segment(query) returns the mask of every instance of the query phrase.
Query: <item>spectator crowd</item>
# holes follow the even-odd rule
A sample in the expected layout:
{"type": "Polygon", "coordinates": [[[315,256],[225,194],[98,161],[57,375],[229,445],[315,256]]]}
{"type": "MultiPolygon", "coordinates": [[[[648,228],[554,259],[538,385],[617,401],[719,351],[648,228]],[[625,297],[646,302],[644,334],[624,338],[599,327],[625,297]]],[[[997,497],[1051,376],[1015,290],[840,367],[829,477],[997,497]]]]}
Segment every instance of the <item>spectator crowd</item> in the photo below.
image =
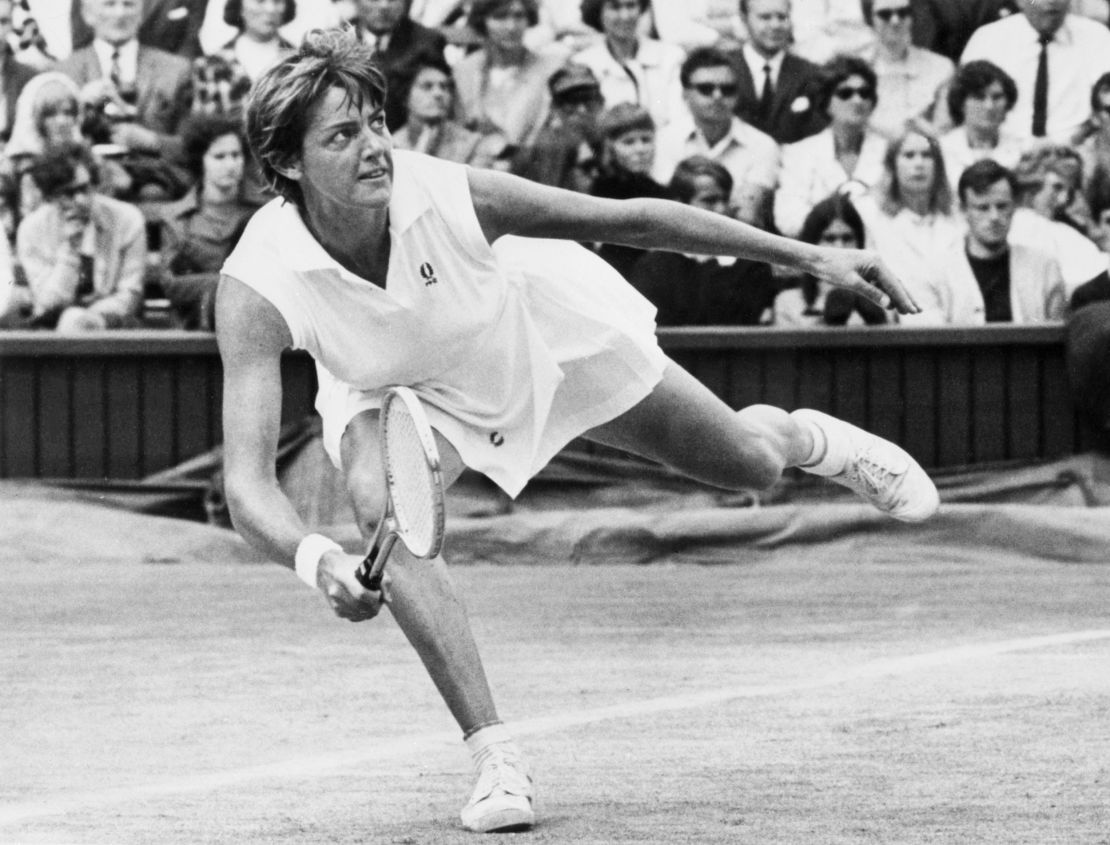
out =
{"type": "MultiPolygon", "coordinates": [[[[218,271],[253,211],[272,196],[243,141],[239,115],[253,79],[288,52],[310,28],[346,24],[375,49],[389,84],[385,115],[396,146],[603,197],[662,197],[697,206],[809,243],[877,249],[924,309],[904,323],[915,325],[1054,322],[1110,298],[1110,0],[0,0],[0,201],[6,237],[0,239],[0,327],[82,331],[149,325],[212,329],[218,271]]],[[[806,326],[874,325],[894,319],[879,309],[776,268],[717,256],[678,255],[591,244],[659,307],[659,323],[806,326]]]]}

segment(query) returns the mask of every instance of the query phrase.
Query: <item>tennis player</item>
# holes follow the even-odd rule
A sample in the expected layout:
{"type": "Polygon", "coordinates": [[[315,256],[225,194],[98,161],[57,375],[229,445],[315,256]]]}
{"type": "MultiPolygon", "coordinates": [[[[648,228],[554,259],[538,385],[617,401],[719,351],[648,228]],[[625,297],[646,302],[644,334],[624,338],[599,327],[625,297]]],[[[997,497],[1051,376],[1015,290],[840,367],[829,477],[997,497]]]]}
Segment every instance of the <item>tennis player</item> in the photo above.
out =
{"type": "Polygon", "coordinates": [[[224,431],[226,492],[233,521],[245,538],[321,590],[337,616],[354,621],[369,619],[386,603],[421,658],[460,728],[474,761],[478,781],[460,817],[471,831],[521,829],[534,823],[532,780],[517,746],[498,717],[466,614],[440,558],[420,562],[396,546],[381,592],[364,590],[354,575],[362,559],[306,528],[276,481],[275,461],[282,396],[279,359],[286,348],[307,350],[317,362],[324,448],[343,472],[363,535],[369,539],[385,505],[376,420],[384,386],[409,384],[428,408],[449,485],[466,466],[484,473],[512,496],[569,441],[579,435],[656,460],[701,481],[724,488],[768,488],[787,467],[798,466],[848,486],[898,520],[927,519],[939,505],[935,486],[902,449],[820,412],[755,406],[735,412],[664,354],[656,343],[653,308],[600,259],[572,241],[599,241],[697,254],[728,254],[797,268],[907,314],[919,309],[875,254],[817,247],[776,237],[720,215],[658,199],[604,200],[391,148],[383,113],[384,83],[368,49],[342,30],[311,32],[302,47],[258,78],[247,103],[247,131],[253,151],[280,196],[257,212],[225,266],[217,301],[217,331],[225,374],[224,431]]]}

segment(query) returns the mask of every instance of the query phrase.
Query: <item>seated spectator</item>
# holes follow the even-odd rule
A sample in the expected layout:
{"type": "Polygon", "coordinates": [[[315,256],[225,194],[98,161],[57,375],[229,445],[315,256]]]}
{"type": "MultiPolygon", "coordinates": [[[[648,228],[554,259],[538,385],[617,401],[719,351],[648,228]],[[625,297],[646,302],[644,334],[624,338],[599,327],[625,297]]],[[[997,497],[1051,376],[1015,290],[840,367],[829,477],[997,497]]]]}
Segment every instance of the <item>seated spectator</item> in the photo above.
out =
{"type": "Polygon", "coordinates": [[[884,175],[872,192],[855,197],[853,201],[865,224],[868,247],[878,252],[911,293],[934,286],[945,271],[945,257],[956,249],[962,235],[962,226],[953,213],[952,196],[938,140],[924,123],[908,128],[888,146],[884,161],[884,175]]]}
{"type": "Polygon", "coordinates": [[[839,56],[825,66],[825,82],[820,94],[819,109],[830,117],[830,127],[820,133],[784,147],[781,183],[774,200],[774,220],[779,232],[796,238],[808,213],[817,202],[840,190],[866,191],[877,184],[882,176],[886,140],[870,127],[870,118],[876,103],[877,79],[869,64],[857,57],[839,56]]]}
{"type": "MultiPolygon", "coordinates": [[[[204,20],[208,0],[146,0],[138,4],[142,6],[142,15],[138,33],[139,39],[143,44],[189,59],[201,54],[199,32],[204,20]]],[[[83,0],[68,0],[71,10],[70,14],[72,50],[80,50],[94,41],[95,30],[81,13],[83,0]]],[[[61,6],[66,0],[47,0],[61,6]]],[[[48,15],[41,15],[40,20],[45,21],[48,15]]]]}
{"type": "Polygon", "coordinates": [[[581,0],[581,15],[583,23],[603,33],[604,37],[572,57],[572,61],[589,67],[599,81],[605,106],[609,108],[620,103],[634,103],[648,109],[657,127],[663,126],[684,110],[679,72],[686,54],[678,46],[640,35],[636,26],[649,5],[649,0],[581,0]]]}
{"type": "Polygon", "coordinates": [[[562,57],[535,53],[524,45],[524,32],[539,19],[536,0],[475,0],[468,16],[469,25],[483,38],[483,46],[460,61],[455,67],[455,78],[458,95],[459,120],[470,129],[481,133],[500,132],[512,145],[528,146],[536,141],[550,111],[551,99],[548,83],[552,75],[563,63],[562,57]]]}
{"type": "MultiPolygon", "coordinates": [[[[388,78],[418,55],[443,55],[446,44],[446,38],[436,30],[419,24],[409,16],[410,0],[355,0],[355,29],[360,38],[375,49],[375,57],[381,70],[388,78]]],[[[392,131],[404,123],[404,103],[391,91],[387,91],[385,109],[387,127],[392,131]]]]}
{"type": "Polygon", "coordinates": [[[191,63],[186,59],[140,43],[137,38],[140,22],[138,0],[84,0],[83,10],[95,36],[92,44],[74,52],[58,67],[80,85],[86,112],[84,134],[96,143],[111,143],[121,149],[121,165],[132,179],[129,189],[121,193],[128,198],[173,198],[181,195],[188,186],[188,177],[181,164],[181,149],[178,126],[191,107],[191,63]]]}
{"type": "Polygon", "coordinates": [[[913,295],[923,312],[901,319],[904,324],[945,324],[980,325],[990,322],[1035,323],[1062,319],[1065,310],[1066,293],[1059,265],[1051,254],[1015,242],[1008,237],[1016,205],[1017,182],[1010,171],[990,158],[972,164],[962,175],[958,186],[959,200],[968,226],[963,248],[949,251],[945,273],[934,278],[929,286],[913,290],[913,295]]]}
{"type": "Polygon", "coordinates": [[[779,144],[793,143],[821,131],[828,123],[828,117],[817,108],[821,79],[821,68],[790,51],[792,28],[790,0],[740,0],[740,12],[749,35],[739,54],[737,64],[739,89],[736,111],[738,117],[771,137],[779,144]]]}
{"type": "Polygon", "coordinates": [[[508,142],[498,133],[484,135],[468,130],[453,118],[455,94],[451,69],[441,55],[431,54],[416,57],[406,66],[396,72],[390,83],[405,106],[406,120],[392,135],[394,148],[413,150],[448,160],[488,169],[504,151],[508,142]]]}
{"type": "MultiPolygon", "coordinates": [[[[281,27],[281,36],[294,46],[298,46],[307,32],[319,28],[323,29],[355,24],[357,13],[354,0],[297,0],[296,12],[292,19],[281,27]]],[[[204,18],[199,35],[202,52],[209,55],[217,52],[237,34],[238,27],[226,23],[224,14],[226,5],[231,0],[205,0],[204,18]]]]}
{"type": "MultiPolygon", "coordinates": [[[[879,306],[851,292],[820,282],[814,276],[804,275],[798,285],[784,289],[776,297],[774,303],[773,326],[799,328],[848,325],[853,326],[886,324],[886,312],[879,306]]],[[[817,245],[839,248],[862,249],[865,244],[865,231],[863,222],[847,195],[835,194],[816,204],[806,218],[798,240],[817,245]]]]}
{"type": "MultiPolygon", "coordinates": [[[[647,253],[634,264],[627,279],[658,309],[657,325],[756,325],[761,323],[773,304],[777,288],[770,265],[731,257],[698,256],[658,251],[647,253]]],[[[732,178],[728,170],[718,162],[703,156],[695,156],[678,163],[669,187],[671,197],[679,202],[732,217],[730,198],[733,192],[732,178]]]]}
{"type": "Polygon", "coordinates": [[[1005,120],[1017,99],[1017,88],[1012,78],[994,63],[978,59],[959,67],[946,95],[948,110],[955,126],[941,137],[941,145],[950,182],[954,191],[964,169],[976,161],[990,157],[1009,169],[1015,167],[1026,143],[1003,128],[1005,120]]]}
{"type": "Polygon", "coordinates": [[[862,56],[871,63],[878,80],[877,94],[878,100],[870,122],[876,130],[892,138],[900,134],[908,120],[920,118],[932,121],[932,112],[939,94],[953,76],[956,67],[950,59],[912,44],[912,25],[913,9],[911,0],[861,0],[864,18],[877,34],[876,45],[862,56]]]}
{"type": "Polygon", "coordinates": [[[222,264],[234,247],[248,219],[258,207],[242,199],[246,146],[239,120],[230,116],[197,114],[188,119],[183,128],[183,138],[186,160],[196,179],[196,186],[183,197],[162,209],[161,286],[172,305],[181,328],[213,330],[215,293],[222,264]]]}
{"type": "Polygon", "coordinates": [[[603,105],[598,81],[586,66],[571,63],[554,72],[549,81],[552,109],[535,142],[518,150],[513,160],[513,171],[529,180],[588,194],[597,175],[598,161],[597,121],[603,105]]]}
{"type": "Polygon", "coordinates": [[[142,304],[146,254],[146,228],[142,213],[134,206],[96,193],[98,170],[96,161],[86,146],[76,145],[51,150],[43,155],[30,171],[46,201],[20,223],[17,234],[17,254],[27,279],[31,301],[30,326],[77,332],[134,326],[142,304]]]}
{"type": "Polygon", "coordinates": [[[1091,89],[1091,115],[1072,139],[1072,145],[1076,147],[1083,165],[1083,183],[1088,205],[1092,205],[1096,197],[1104,195],[1110,190],[1110,71],[1099,78],[1091,89]]]}
{"type": "Polygon", "coordinates": [[[16,105],[16,114],[11,137],[3,152],[2,170],[13,182],[16,195],[16,203],[13,209],[15,224],[41,204],[42,197],[30,176],[30,168],[47,150],[65,144],[80,143],[82,139],[79,127],[79,90],[75,82],[64,74],[54,71],[47,71],[33,77],[24,88],[16,105]]]}
{"type": "MultiPolygon", "coordinates": [[[[643,107],[623,102],[606,111],[598,121],[598,132],[603,146],[599,171],[590,191],[595,196],[617,199],[641,197],[668,198],[668,190],[651,178],[655,147],[655,126],[651,116],[643,107]]],[[[597,252],[626,278],[634,263],[646,252],[636,248],[613,244],[602,244],[597,252]]]]}
{"type": "Polygon", "coordinates": [[[21,92],[30,79],[38,72],[38,68],[22,62],[17,59],[10,43],[14,5],[14,0],[0,0],[0,95],[3,99],[0,105],[0,141],[7,141],[13,129],[16,113],[16,104],[21,92]]]}
{"type": "Polygon", "coordinates": [[[1025,139],[1043,137],[1067,143],[1088,115],[1088,98],[1093,83],[1110,68],[1110,32],[1105,24],[1101,25],[1087,18],[1069,13],[1069,0],[1019,0],[1020,13],[981,27],[972,35],[962,55],[961,63],[984,59],[994,62],[1014,79],[1019,96],[1006,121],[1012,135],[1025,139]],[[1042,53],[1045,85],[1043,100],[1037,98],[1042,53]]]}
{"type": "Polygon", "coordinates": [[[779,179],[780,161],[779,147],[771,138],[735,116],[739,94],[738,69],[727,54],[714,48],[701,48],[691,52],[682,65],[680,76],[687,113],[659,130],[653,178],[664,185],[669,182],[678,163],[692,155],[703,155],[721,163],[731,174],[734,193],[732,199],[738,218],[753,225],[765,227],[769,224],[770,201],[779,179]]]}
{"type": "Polygon", "coordinates": [[[192,67],[193,113],[234,113],[240,109],[253,80],[295,48],[280,34],[279,28],[293,20],[296,13],[296,0],[227,0],[224,10],[224,21],[236,31],[235,35],[218,50],[195,59],[192,67]]]}

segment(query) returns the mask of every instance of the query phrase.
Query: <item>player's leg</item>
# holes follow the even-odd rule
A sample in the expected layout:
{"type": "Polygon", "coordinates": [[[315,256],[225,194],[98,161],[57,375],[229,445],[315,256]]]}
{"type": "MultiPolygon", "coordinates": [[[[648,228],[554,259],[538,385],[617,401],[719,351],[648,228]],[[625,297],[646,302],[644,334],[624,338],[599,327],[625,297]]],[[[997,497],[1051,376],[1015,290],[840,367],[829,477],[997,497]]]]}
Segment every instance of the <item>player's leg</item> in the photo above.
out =
{"type": "Polygon", "coordinates": [[[911,522],[930,517],[939,505],[935,486],[916,462],[899,447],[840,420],[806,408],[791,413],[768,405],[753,405],[735,412],[675,362],[669,362],[661,381],[650,395],[623,415],[588,433],[592,439],[656,460],[703,482],[730,489],[749,487],[763,489],[773,484],[787,467],[798,466],[849,487],[892,516],[911,522]]]}
{"type": "MultiPolygon", "coordinates": [[[[479,780],[471,799],[463,811],[463,821],[469,829],[485,831],[528,826],[534,822],[532,787],[525,764],[509,733],[499,720],[465,608],[456,591],[442,556],[427,560],[416,559],[398,542],[389,556],[389,608],[418,655],[464,734],[479,780]]],[[[340,444],[345,478],[360,529],[368,543],[385,508],[384,472],[381,463],[377,410],[363,410],[348,423],[340,444]]],[[[463,464],[454,448],[436,432],[445,485],[449,487],[462,472],[463,464]]]]}

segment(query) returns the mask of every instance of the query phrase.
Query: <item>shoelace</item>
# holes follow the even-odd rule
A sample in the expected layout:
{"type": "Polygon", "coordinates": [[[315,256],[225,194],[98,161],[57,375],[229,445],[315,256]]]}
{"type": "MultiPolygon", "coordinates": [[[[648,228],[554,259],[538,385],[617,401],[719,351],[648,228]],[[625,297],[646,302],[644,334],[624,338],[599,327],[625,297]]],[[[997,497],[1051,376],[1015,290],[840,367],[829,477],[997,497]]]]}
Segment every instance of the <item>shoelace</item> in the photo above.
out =
{"type": "Polygon", "coordinates": [[[494,745],[486,749],[478,762],[479,778],[473,794],[472,803],[482,799],[493,793],[496,788],[510,794],[523,795],[528,794],[528,776],[524,773],[522,761],[515,755],[505,752],[494,745]]]}
{"type": "Polygon", "coordinates": [[[889,480],[900,474],[895,471],[888,465],[874,458],[870,448],[858,454],[855,463],[859,478],[867,485],[873,495],[877,496],[883,492],[893,492],[893,488],[888,485],[889,480]]]}

